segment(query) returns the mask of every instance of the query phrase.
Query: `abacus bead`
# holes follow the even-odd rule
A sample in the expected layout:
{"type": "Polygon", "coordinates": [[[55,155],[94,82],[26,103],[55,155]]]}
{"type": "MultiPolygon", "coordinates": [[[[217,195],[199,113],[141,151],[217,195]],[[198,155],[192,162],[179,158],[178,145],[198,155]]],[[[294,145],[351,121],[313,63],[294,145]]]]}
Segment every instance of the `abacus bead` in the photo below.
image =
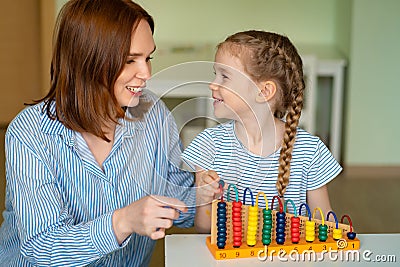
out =
{"type": "Polygon", "coordinates": [[[233,232],[238,232],[242,231],[242,226],[237,226],[233,227],[233,232]]]}
{"type": "Polygon", "coordinates": [[[241,221],[233,221],[232,224],[234,227],[238,227],[241,226],[241,221]]]}
{"type": "Polygon", "coordinates": [[[218,202],[217,205],[218,208],[225,208],[226,206],[226,202],[218,202]]]}
{"type": "Polygon", "coordinates": [[[300,237],[300,233],[298,232],[292,232],[291,235],[292,238],[299,238],[300,237]]]}
{"type": "Polygon", "coordinates": [[[263,238],[262,241],[263,245],[269,245],[271,243],[271,239],[269,238],[263,238]]]}
{"type": "Polygon", "coordinates": [[[272,228],[272,224],[264,224],[263,229],[267,229],[271,230],[272,228]]]}
{"type": "Polygon", "coordinates": [[[284,244],[285,240],[284,238],[276,238],[276,240],[277,244],[281,244],[280,245],[284,244]]]}
{"type": "Polygon", "coordinates": [[[306,232],[306,241],[309,242],[313,242],[315,239],[315,235],[314,234],[310,235],[309,234],[308,236],[306,232]]]}
{"type": "Polygon", "coordinates": [[[292,222],[291,225],[292,228],[299,228],[300,226],[300,224],[296,222],[292,222]]]}
{"type": "Polygon", "coordinates": [[[227,219],[226,217],[221,217],[217,218],[217,223],[225,223],[227,219]]]}
{"type": "Polygon", "coordinates": [[[276,213],[277,218],[285,218],[285,216],[286,216],[284,212],[280,213],[282,212],[277,212],[279,213],[276,213]]]}
{"type": "Polygon", "coordinates": [[[277,218],[276,222],[279,224],[284,224],[286,222],[285,218],[277,218]]]}
{"type": "Polygon", "coordinates": [[[235,232],[234,230],[233,235],[235,237],[240,237],[241,238],[242,237],[242,233],[240,232],[235,232]]]}
{"type": "Polygon", "coordinates": [[[219,237],[226,237],[227,235],[227,233],[225,232],[218,232],[217,235],[219,237]]]}
{"type": "Polygon", "coordinates": [[[241,217],[239,216],[234,216],[232,219],[233,222],[241,222],[241,217]]]}
{"type": "Polygon", "coordinates": [[[226,220],[226,218],[217,218],[217,221],[216,225],[222,227],[226,225],[226,221],[221,220],[219,221],[218,219],[225,219],[226,220]]]}
{"type": "Polygon", "coordinates": [[[292,218],[291,216],[291,220],[294,224],[294,222],[300,223],[300,218],[298,217],[293,216],[292,218]]]}
{"type": "Polygon", "coordinates": [[[354,238],[355,240],[356,234],[355,232],[348,232],[347,235],[348,239],[353,240],[354,238]]]}
{"type": "Polygon", "coordinates": [[[324,234],[325,235],[321,235],[321,233],[318,237],[320,241],[326,241],[328,236],[324,234]]]}
{"type": "Polygon", "coordinates": [[[281,239],[285,239],[285,233],[277,233],[276,235],[276,239],[280,238],[281,239]]]}
{"type": "Polygon", "coordinates": [[[271,215],[272,213],[273,212],[269,209],[263,209],[263,215],[271,215]]]}
{"type": "Polygon", "coordinates": [[[225,247],[225,242],[217,242],[217,247],[220,249],[224,249],[225,247]]]}
{"type": "Polygon", "coordinates": [[[285,228],[277,228],[276,231],[278,233],[285,233],[285,228]]]}
{"type": "Polygon", "coordinates": [[[270,225],[271,223],[272,225],[272,220],[264,220],[264,224],[270,225]]]}
{"type": "Polygon", "coordinates": [[[320,230],[327,231],[328,230],[328,226],[325,224],[321,225],[323,224],[319,225],[319,230],[322,231],[320,230]]]}
{"type": "Polygon", "coordinates": [[[241,208],[242,204],[242,202],[238,201],[240,202],[233,201],[232,203],[233,207],[241,208]]]}
{"type": "Polygon", "coordinates": [[[255,226],[249,225],[248,227],[248,231],[251,231],[256,232],[257,228],[257,226],[255,226]]]}
{"type": "Polygon", "coordinates": [[[338,240],[342,238],[342,230],[340,229],[335,229],[337,228],[333,229],[333,238],[334,240],[338,240]]]}
{"type": "Polygon", "coordinates": [[[271,229],[267,229],[263,228],[262,231],[263,234],[270,234],[271,233],[271,229]]]}
{"type": "Polygon", "coordinates": [[[221,243],[226,241],[226,237],[217,237],[217,242],[221,242],[221,243]]]}
{"type": "Polygon", "coordinates": [[[234,236],[233,238],[234,242],[241,242],[242,238],[241,236],[234,236]]]}
{"type": "Polygon", "coordinates": [[[297,244],[299,242],[300,238],[295,237],[297,238],[292,238],[292,243],[297,244]]]}

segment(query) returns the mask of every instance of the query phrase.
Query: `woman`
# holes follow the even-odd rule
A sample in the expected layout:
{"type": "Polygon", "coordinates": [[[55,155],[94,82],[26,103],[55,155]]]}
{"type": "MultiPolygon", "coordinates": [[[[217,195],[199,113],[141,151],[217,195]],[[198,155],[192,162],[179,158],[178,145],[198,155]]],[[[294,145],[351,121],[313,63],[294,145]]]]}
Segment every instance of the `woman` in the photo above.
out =
{"type": "Polygon", "coordinates": [[[153,94],[143,89],[151,74],[151,54],[156,50],[153,38],[154,22],[150,15],[138,5],[128,0],[71,0],[63,8],[57,20],[56,35],[51,67],[51,89],[45,97],[19,114],[9,126],[6,136],[6,209],[3,214],[4,222],[0,230],[0,257],[2,266],[55,266],[59,265],[80,266],[91,264],[105,266],[142,266],[148,264],[155,241],[164,237],[166,229],[174,224],[188,228],[193,225],[195,196],[191,188],[193,179],[189,172],[181,171],[179,159],[181,148],[176,126],[167,108],[153,94]]]}

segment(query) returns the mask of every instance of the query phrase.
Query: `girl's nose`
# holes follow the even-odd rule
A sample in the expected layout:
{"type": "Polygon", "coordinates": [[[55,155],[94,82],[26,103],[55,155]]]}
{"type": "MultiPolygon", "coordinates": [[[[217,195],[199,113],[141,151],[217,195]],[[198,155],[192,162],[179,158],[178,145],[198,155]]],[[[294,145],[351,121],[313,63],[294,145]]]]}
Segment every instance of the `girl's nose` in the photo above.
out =
{"type": "Polygon", "coordinates": [[[210,83],[209,86],[210,90],[213,90],[214,91],[218,89],[218,84],[214,83],[216,82],[214,81],[210,83]]]}

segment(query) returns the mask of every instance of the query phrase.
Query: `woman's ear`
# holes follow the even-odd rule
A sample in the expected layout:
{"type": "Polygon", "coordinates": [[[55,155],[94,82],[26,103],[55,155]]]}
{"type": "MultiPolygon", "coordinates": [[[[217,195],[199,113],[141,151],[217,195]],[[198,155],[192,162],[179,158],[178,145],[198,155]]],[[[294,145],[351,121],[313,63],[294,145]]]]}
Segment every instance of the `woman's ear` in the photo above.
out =
{"type": "Polygon", "coordinates": [[[275,82],[271,81],[265,81],[267,82],[262,82],[260,87],[262,88],[260,90],[256,97],[256,102],[261,103],[267,102],[273,98],[276,93],[276,86],[275,82]]]}

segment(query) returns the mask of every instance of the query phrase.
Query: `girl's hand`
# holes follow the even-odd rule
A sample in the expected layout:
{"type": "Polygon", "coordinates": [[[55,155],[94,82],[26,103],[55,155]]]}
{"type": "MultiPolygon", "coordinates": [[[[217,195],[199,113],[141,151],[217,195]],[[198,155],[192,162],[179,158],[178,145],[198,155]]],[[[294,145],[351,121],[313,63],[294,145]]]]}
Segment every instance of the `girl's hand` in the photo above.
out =
{"type": "Polygon", "coordinates": [[[219,198],[222,193],[220,187],[220,183],[219,185],[220,178],[216,172],[212,170],[207,170],[209,171],[201,171],[196,173],[197,198],[197,204],[200,205],[209,204],[215,199],[219,198]]]}

